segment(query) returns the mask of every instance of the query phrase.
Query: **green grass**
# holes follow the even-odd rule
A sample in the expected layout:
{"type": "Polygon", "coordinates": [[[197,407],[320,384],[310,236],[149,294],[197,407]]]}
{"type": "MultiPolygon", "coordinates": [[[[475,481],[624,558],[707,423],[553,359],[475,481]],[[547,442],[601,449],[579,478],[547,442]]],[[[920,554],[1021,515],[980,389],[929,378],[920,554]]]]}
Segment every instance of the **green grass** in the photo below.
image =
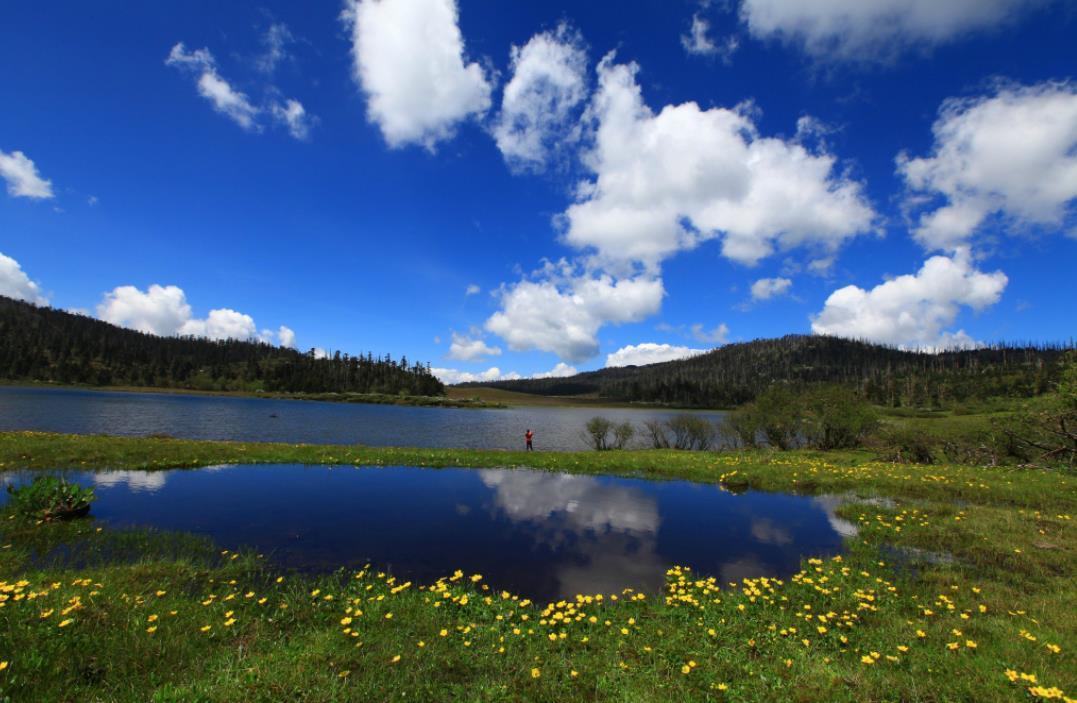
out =
{"type": "Polygon", "coordinates": [[[274,573],[256,554],[223,552],[201,538],[142,530],[99,530],[92,520],[36,525],[11,518],[0,525],[0,663],[0,694],[15,700],[227,701],[240,700],[472,700],[963,701],[1030,700],[1055,688],[1077,697],[1077,550],[1072,519],[1077,503],[1074,475],[1036,470],[881,464],[862,453],[689,453],[666,451],[566,453],[398,449],[83,437],[37,433],[0,433],[0,468],[161,468],[236,461],[445,466],[531,466],[544,470],[722,482],[728,487],[887,496],[894,507],[849,503],[840,512],[862,528],[841,559],[807,560],[799,574],[783,582],[757,579],[731,585],[674,569],[662,595],[612,594],[547,606],[497,592],[465,573],[436,584],[400,584],[372,570],[315,577],[274,573]],[[946,554],[947,560],[917,558],[921,553],[946,554]]]}

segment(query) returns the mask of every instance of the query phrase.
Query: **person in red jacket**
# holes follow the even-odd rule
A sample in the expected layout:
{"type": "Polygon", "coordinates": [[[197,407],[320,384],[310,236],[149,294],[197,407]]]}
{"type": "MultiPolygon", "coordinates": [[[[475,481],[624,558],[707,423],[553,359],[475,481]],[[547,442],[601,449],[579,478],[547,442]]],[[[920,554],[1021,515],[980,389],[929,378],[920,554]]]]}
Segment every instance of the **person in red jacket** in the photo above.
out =
{"type": "Polygon", "coordinates": [[[534,434],[530,428],[526,430],[525,434],[526,450],[529,451],[533,451],[533,438],[534,434]]]}

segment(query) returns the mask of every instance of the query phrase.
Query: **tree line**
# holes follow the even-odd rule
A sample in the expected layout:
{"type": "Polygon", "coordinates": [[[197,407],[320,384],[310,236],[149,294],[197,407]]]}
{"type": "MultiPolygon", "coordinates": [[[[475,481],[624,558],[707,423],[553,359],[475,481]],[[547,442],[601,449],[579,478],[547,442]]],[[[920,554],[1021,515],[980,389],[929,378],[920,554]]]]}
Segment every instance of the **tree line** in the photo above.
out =
{"type": "Polygon", "coordinates": [[[121,328],[96,319],[0,296],[0,380],[107,386],[138,386],[203,390],[308,393],[375,393],[421,395],[444,395],[444,387],[427,366],[385,356],[336,354],[323,358],[312,350],[305,353],[252,340],[211,340],[193,337],[163,337],[121,328]]]}
{"type": "Polygon", "coordinates": [[[684,407],[734,407],[752,401],[777,382],[801,388],[823,383],[843,385],[871,403],[892,407],[947,407],[997,397],[1033,397],[1043,394],[1059,379],[1063,354],[1074,347],[1073,343],[1061,344],[994,345],[982,348],[931,353],[911,351],[859,341],[825,336],[792,335],[779,338],[732,344],[692,358],[638,367],[609,368],[565,378],[505,381],[483,384],[526,393],[567,396],[589,394],[616,401],[659,403],[684,407]]]}

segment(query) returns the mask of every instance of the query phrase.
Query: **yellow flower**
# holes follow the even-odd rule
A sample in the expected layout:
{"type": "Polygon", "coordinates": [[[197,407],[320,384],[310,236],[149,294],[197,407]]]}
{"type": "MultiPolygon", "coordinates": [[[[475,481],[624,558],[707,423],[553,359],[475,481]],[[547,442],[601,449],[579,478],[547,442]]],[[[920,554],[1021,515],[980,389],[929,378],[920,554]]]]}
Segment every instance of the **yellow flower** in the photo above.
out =
{"type": "Polygon", "coordinates": [[[685,675],[689,674],[691,671],[691,667],[686,664],[681,667],[681,673],[685,675]]]}
{"type": "Polygon", "coordinates": [[[448,635],[448,630],[443,628],[440,631],[438,636],[445,637],[448,635]]]}
{"type": "Polygon", "coordinates": [[[394,663],[398,663],[401,659],[401,655],[397,654],[399,655],[395,655],[391,660],[391,663],[396,664],[394,663]]]}
{"type": "Polygon", "coordinates": [[[200,629],[201,632],[207,632],[211,630],[212,626],[207,624],[207,625],[202,626],[200,629]]]}
{"type": "Polygon", "coordinates": [[[344,670],[338,673],[338,677],[342,679],[348,677],[350,674],[350,670],[344,670]]]}
{"type": "Polygon", "coordinates": [[[7,669],[9,665],[9,661],[0,661],[0,671],[3,671],[7,669]]]}
{"type": "MultiPolygon", "coordinates": [[[[578,677],[578,671],[574,670],[570,670],[570,675],[573,679],[574,678],[578,677]]],[[[6,665],[6,662],[3,663],[6,665]]]]}
{"type": "Polygon", "coordinates": [[[146,632],[150,634],[152,634],[157,630],[157,626],[151,626],[146,628],[146,632]]]}
{"type": "Polygon", "coordinates": [[[861,656],[861,662],[866,665],[872,665],[875,663],[875,659],[868,655],[861,656]]]}
{"type": "Polygon", "coordinates": [[[975,649],[977,648],[977,644],[975,641],[971,640],[966,640],[965,644],[967,648],[971,649],[975,649]]]}
{"type": "Polygon", "coordinates": [[[540,677],[541,675],[541,670],[536,667],[531,669],[531,677],[536,679],[540,677]]]}
{"type": "Polygon", "coordinates": [[[393,613],[391,612],[389,612],[385,614],[384,618],[387,620],[392,619],[393,617],[393,613]]]}
{"type": "Polygon", "coordinates": [[[353,620],[354,619],[350,617],[345,617],[341,618],[340,623],[342,626],[346,626],[351,624],[353,620]]]}
{"type": "Polygon", "coordinates": [[[166,590],[158,590],[154,593],[157,597],[161,597],[165,595],[166,594],[166,590]]]}
{"type": "Polygon", "coordinates": [[[71,624],[73,621],[73,619],[63,619],[58,625],[58,627],[62,628],[67,626],[71,624]]]}

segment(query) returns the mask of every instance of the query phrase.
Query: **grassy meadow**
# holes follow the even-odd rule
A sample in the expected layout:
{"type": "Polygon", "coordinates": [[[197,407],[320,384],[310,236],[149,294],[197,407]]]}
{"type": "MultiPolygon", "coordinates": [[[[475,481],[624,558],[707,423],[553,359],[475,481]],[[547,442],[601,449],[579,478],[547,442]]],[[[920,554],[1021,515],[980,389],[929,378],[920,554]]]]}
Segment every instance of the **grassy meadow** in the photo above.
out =
{"type": "Polygon", "coordinates": [[[229,552],[191,535],[101,528],[91,518],[38,525],[6,513],[0,523],[0,696],[13,700],[203,701],[304,700],[940,701],[1077,700],[1077,546],[1072,518],[1077,511],[1077,478],[1071,472],[1009,467],[878,463],[867,452],[685,452],[652,450],[576,453],[409,449],[190,441],[0,432],[0,469],[94,468],[161,469],[219,463],[283,462],[444,467],[526,466],[551,471],[717,482],[728,488],[843,494],[890,500],[846,503],[838,512],[861,528],[842,557],[805,560],[799,573],[786,580],[761,578],[726,584],[682,568],[670,569],[662,594],[619,593],[585,594],[558,603],[532,603],[487,584],[481,574],[456,572],[433,584],[402,583],[374,569],[314,576],[278,572],[255,553],[229,552]]]}

